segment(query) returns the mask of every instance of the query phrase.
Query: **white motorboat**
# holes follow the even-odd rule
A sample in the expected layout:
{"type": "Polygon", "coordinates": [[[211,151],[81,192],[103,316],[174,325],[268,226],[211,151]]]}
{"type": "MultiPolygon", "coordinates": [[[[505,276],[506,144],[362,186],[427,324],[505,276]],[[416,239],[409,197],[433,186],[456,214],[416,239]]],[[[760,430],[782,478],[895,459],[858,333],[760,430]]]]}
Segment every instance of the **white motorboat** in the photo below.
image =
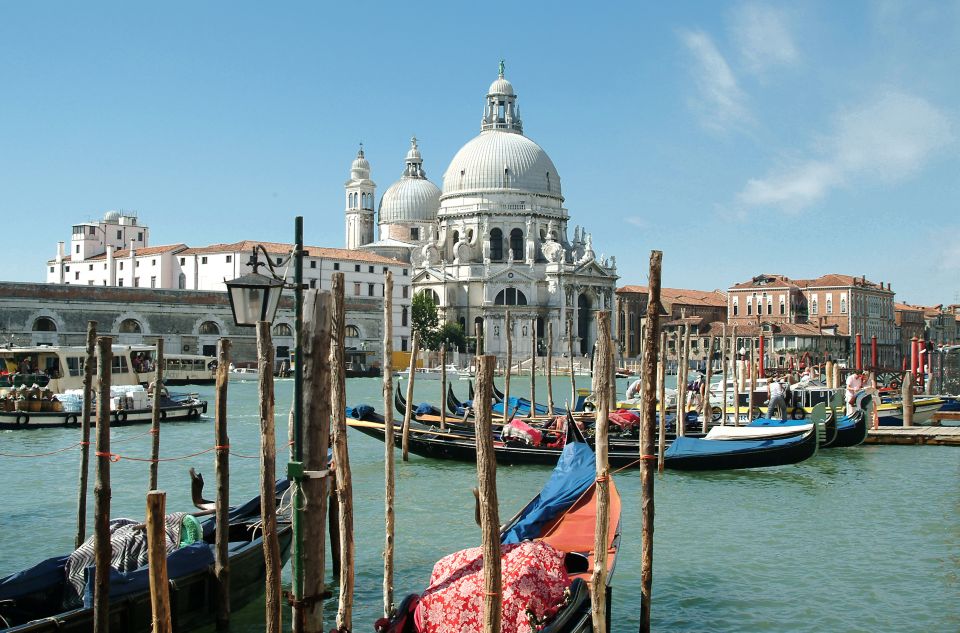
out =
{"type": "MultiPolygon", "coordinates": [[[[429,368],[419,367],[415,369],[415,380],[441,380],[442,371],[442,367],[435,367],[429,368]]],[[[447,380],[456,380],[462,377],[459,369],[454,364],[447,364],[446,367],[447,380]]],[[[399,379],[405,379],[409,378],[409,369],[395,372],[395,377],[399,379]]]]}

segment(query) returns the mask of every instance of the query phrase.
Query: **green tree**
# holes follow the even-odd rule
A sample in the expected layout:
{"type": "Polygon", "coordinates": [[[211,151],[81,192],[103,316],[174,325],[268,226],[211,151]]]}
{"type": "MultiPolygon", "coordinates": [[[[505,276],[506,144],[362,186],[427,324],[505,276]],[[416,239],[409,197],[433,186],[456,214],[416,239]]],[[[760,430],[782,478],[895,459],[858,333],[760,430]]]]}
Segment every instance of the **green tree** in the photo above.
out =
{"type": "Polygon", "coordinates": [[[445,341],[447,344],[448,351],[457,350],[464,353],[466,350],[467,338],[462,327],[457,323],[446,322],[439,330],[436,335],[437,341],[437,347],[445,341]]]}
{"type": "Polygon", "coordinates": [[[432,298],[426,293],[420,293],[413,296],[412,307],[412,330],[418,334],[421,348],[435,351],[439,347],[437,336],[439,325],[439,319],[437,307],[432,298]]]}

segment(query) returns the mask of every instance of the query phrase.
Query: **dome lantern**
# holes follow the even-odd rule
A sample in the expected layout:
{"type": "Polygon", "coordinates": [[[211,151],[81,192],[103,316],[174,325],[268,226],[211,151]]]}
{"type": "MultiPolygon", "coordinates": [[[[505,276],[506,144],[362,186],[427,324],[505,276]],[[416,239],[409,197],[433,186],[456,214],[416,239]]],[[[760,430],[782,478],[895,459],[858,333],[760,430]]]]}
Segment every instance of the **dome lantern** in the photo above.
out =
{"type": "Polygon", "coordinates": [[[511,84],[504,76],[505,68],[504,61],[500,60],[498,78],[491,84],[488,91],[481,128],[483,131],[490,130],[499,130],[523,134],[522,123],[516,103],[516,95],[511,84]]]}

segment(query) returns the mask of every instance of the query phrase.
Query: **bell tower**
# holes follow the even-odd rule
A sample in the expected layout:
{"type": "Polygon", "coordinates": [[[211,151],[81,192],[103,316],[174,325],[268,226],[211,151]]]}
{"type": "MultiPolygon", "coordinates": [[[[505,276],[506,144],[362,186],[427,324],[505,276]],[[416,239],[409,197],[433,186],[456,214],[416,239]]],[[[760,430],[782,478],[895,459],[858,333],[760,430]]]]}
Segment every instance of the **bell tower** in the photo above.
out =
{"type": "Polygon", "coordinates": [[[362,142],[357,155],[351,166],[350,179],[345,183],[346,205],[346,248],[355,249],[370,243],[374,242],[374,214],[375,184],[370,178],[370,163],[365,159],[362,142]]]}

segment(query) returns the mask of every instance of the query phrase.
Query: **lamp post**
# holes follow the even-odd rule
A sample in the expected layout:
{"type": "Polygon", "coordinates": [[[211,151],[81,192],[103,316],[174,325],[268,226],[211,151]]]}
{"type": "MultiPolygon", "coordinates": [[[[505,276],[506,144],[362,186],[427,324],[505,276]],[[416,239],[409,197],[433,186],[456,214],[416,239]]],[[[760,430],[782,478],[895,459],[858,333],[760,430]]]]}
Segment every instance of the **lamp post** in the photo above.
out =
{"type": "MultiPolygon", "coordinates": [[[[292,480],[297,494],[302,494],[300,484],[304,477],[302,438],[303,385],[302,363],[303,295],[303,217],[298,215],[295,219],[295,245],[290,257],[294,263],[294,283],[290,284],[276,274],[265,249],[259,244],[255,246],[249,263],[254,272],[230,281],[225,281],[236,326],[242,327],[254,327],[258,321],[273,322],[283,289],[293,289],[295,300],[294,403],[293,422],[293,453],[288,463],[287,478],[292,480]],[[256,270],[263,265],[258,258],[258,249],[263,253],[270,276],[259,274],[256,270]]],[[[299,605],[302,599],[304,580],[302,557],[303,551],[302,500],[294,498],[292,504],[293,554],[291,558],[293,570],[292,591],[294,604],[299,605]]],[[[297,618],[293,620],[296,631],[297,618]]]]}

